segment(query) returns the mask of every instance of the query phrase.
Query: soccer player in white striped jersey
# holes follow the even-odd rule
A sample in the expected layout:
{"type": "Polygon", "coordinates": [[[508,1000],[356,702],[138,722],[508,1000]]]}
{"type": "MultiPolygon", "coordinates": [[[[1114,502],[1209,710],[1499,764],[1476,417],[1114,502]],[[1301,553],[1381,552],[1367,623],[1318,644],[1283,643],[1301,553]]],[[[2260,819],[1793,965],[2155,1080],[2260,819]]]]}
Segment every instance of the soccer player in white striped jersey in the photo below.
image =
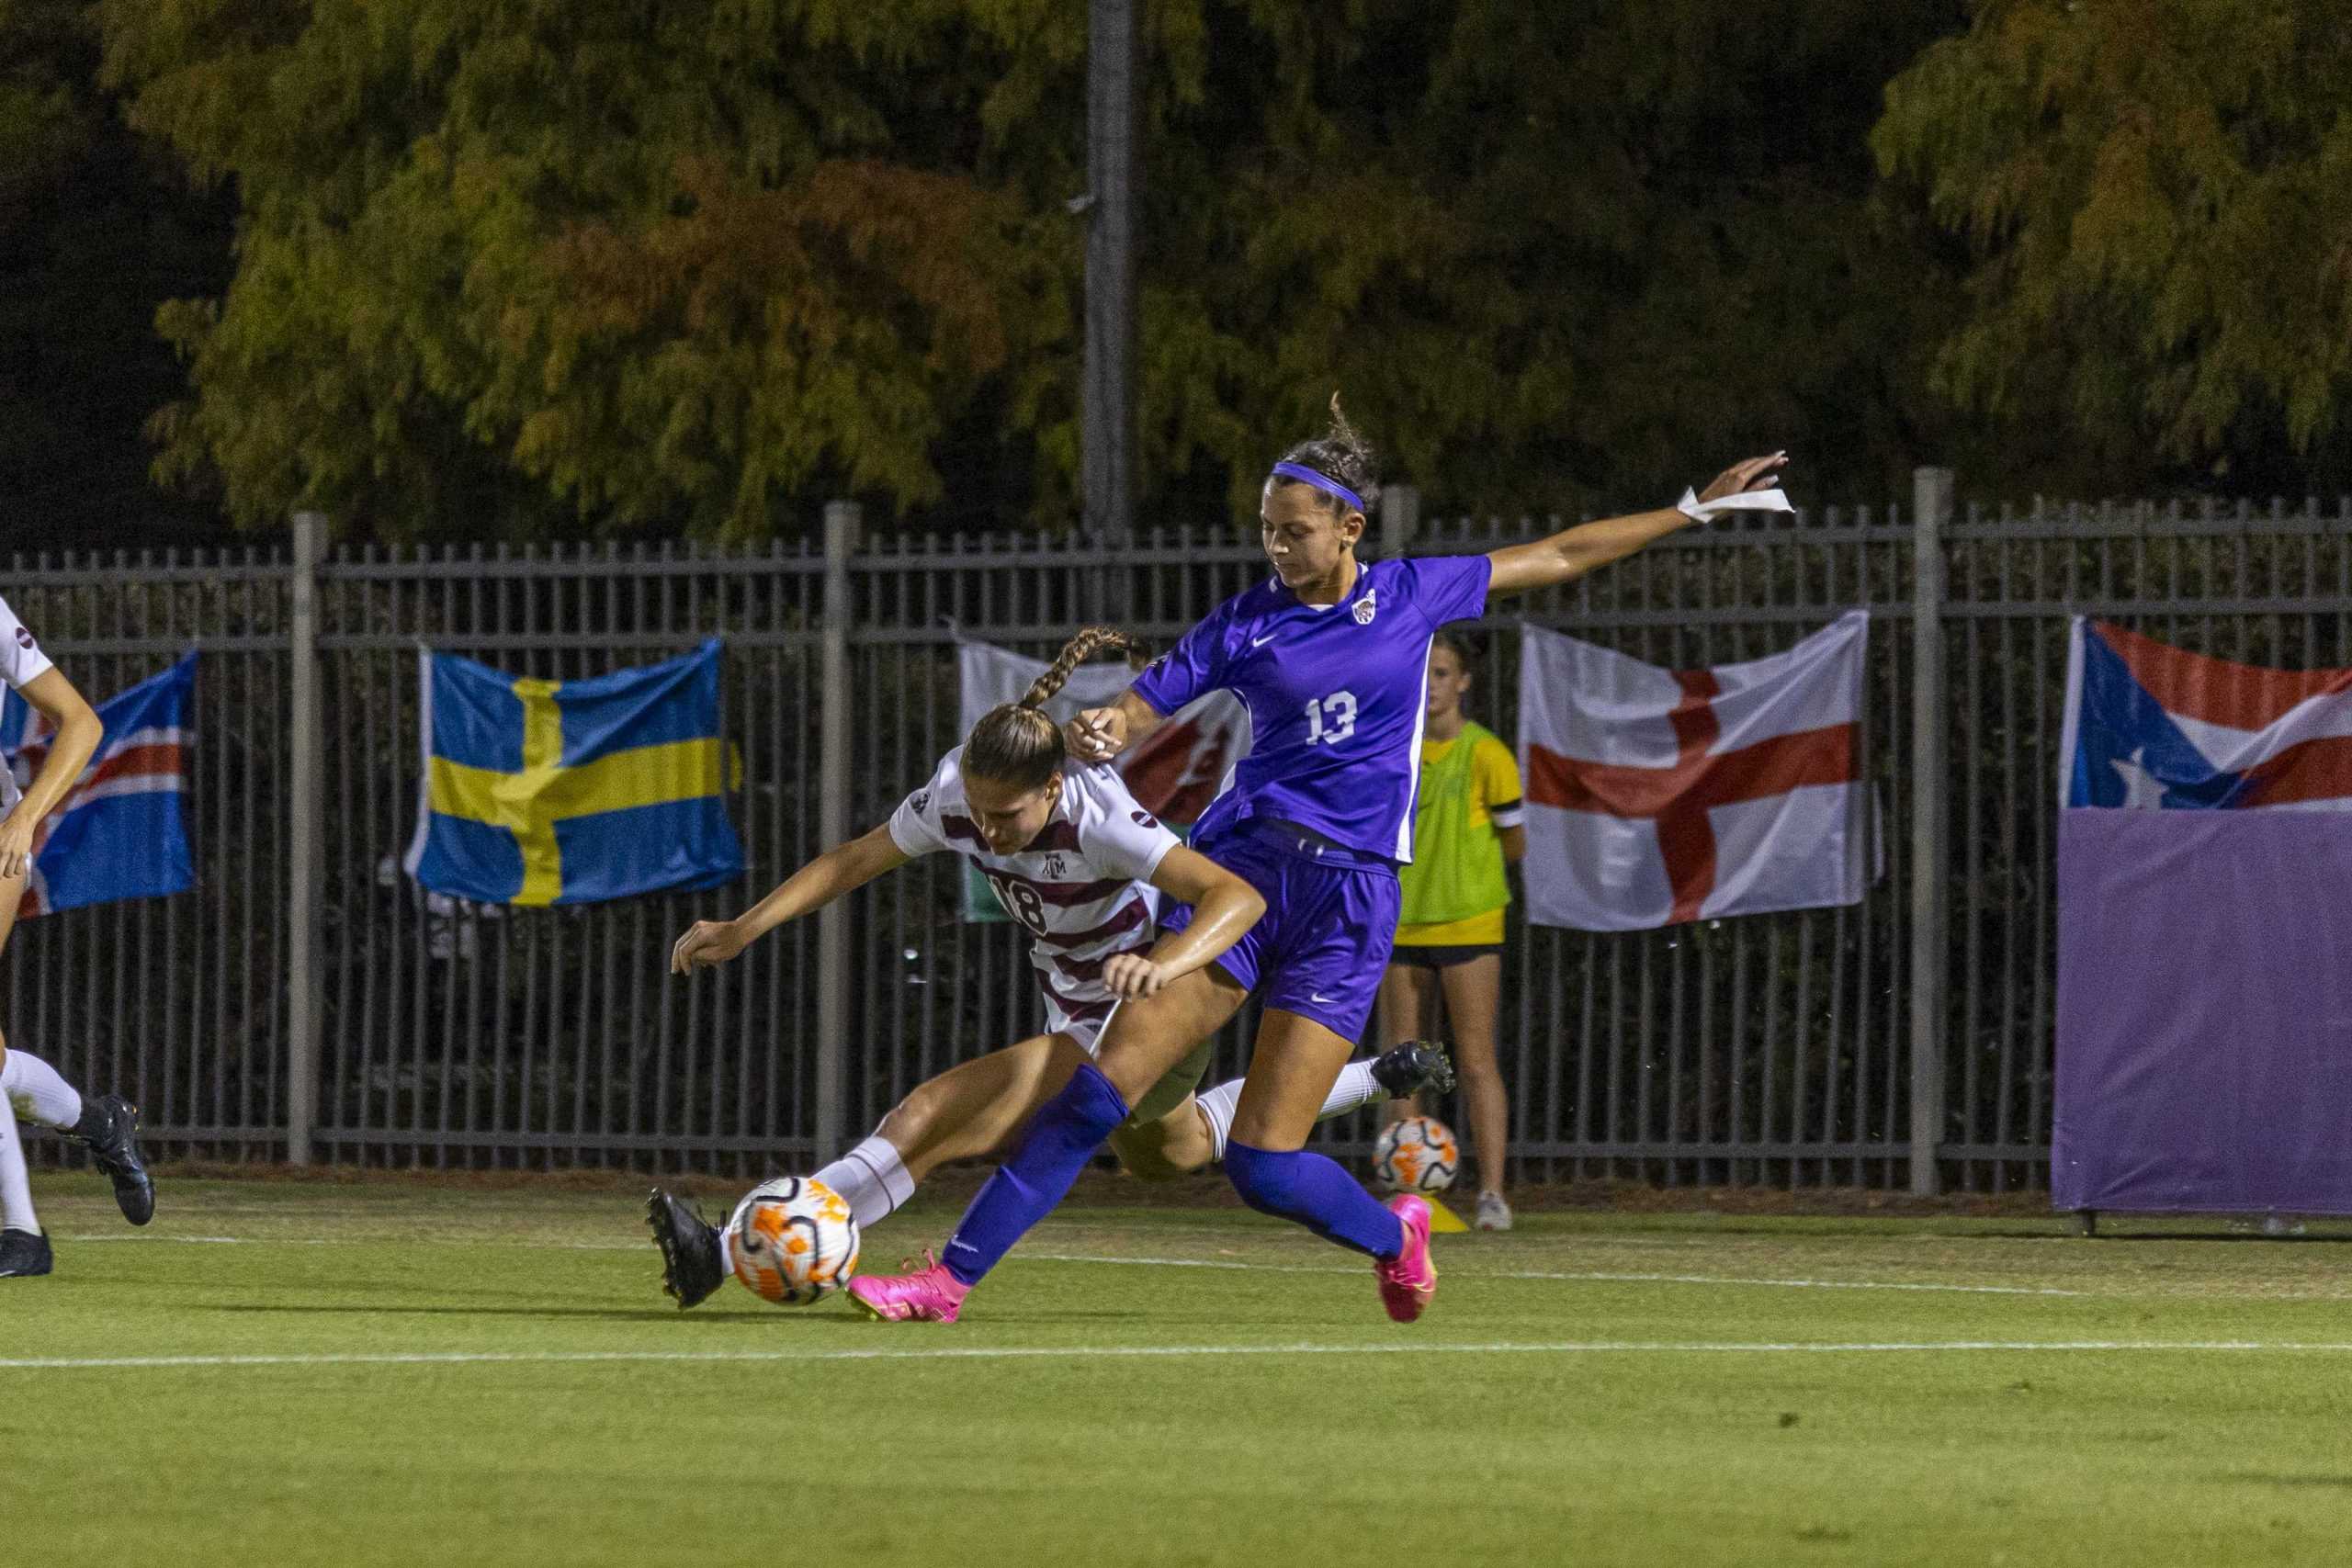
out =
{"type": "MultiPolygon", "coordinates": [[[[53,1269],[53,1250],[34,1209],[17,1122],[21,1118],[82,1142],[111,1179],[119,1206],[132,1224],[146,1224],[153,1213],[153,1190],[137,1147],[137,1110],[115,1095],[85,1099],[47,1062],[0,1039],[0,1279],[46,1276],[53,1269]]],[[[54,736],[29,787],[20,787],[9,768],[0,764],[0,949],[12,932],[38,848],[40,827],[76,784],[102,739],[102,724],[85,699],[52,663],[5,601],[0,601],[0,676],[49,721],[54,736]]]]}
{"type": "MultiPolygon", "coordinates": [[[[888,1216],[937,1165],[993,1151],[1091,1055],[1102,1029],[1122,999],[1151,995],[1196,975],[1245,933],[1262,910],[1262,899],[1246,882],[1188,848],[1136,801],[1114,769],[1071,761],[1045,706],[1079,664],[1099,650],[1126,646],[1121,633],[1095,626],[1075,637],[1021,701],[993,710],[881,827],[818,858],[737,920],[698,922],[674,944],[673,972],[726,962],[760,936],[924,853],[960,852],[988,879],[1006,910],[1032,937],[1032,964],[1046,1007],[1046,1032],[961,1065],[921,1085],[861,1144],[813,1175],[847,1200],[862,1228],[888,1216]],[[1160,895],[1193,907],[1191,932],[1155,939],[1160,895]]],[[[1154,1178],[1202,1168],[1220,1157],[1240,1089],[1238,1080],[1194,1097],[1214,1046],[1207,1041],[1160,1081],[1109,1141],[1124,1164],[1154,1178]]],[[[656,1189],[648,1215],[665,1258],[665,1287],[684,1306],[700,1302],[725,1279],[727,1239],[677,1199],[656,1189]]],[[[1414,1043],[1345,1070],[1326,1106],[1327,1115],[1451,1079],[1442,1052],[1414,1043]]]]}

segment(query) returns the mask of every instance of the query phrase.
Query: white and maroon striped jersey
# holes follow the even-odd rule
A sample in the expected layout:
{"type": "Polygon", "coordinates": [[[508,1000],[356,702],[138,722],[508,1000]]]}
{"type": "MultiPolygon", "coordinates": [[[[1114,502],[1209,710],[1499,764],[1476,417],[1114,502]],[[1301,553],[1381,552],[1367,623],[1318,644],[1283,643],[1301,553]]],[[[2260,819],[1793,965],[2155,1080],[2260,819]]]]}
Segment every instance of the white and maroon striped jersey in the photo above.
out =
{"type": "Polygon", "coordinates": [[[1032,964],[1048,1005],[1050,1029],[1070,1033],[1087,1049],[1116,1002],[1101,979],[1105,962],[1115,953],[1148,949],[1155,937],[1159,894],[1148,882],[1178,838],[1134,799],[1116,770],[1107,763],[1064,762],[1061,795],[1045,829],[1022,850],[1007,856],[992,853],[970,811],[962,784],[960,746],[944,756],[930,781],[903,800],[888,823],[892,840],[910,857],[947,851],[962,855],[988,880],[1006,911],[1032,936],[1032,964]]]}
{"type": "Polygon", "coordinates": [[[18,619],[4,599],[0,599],[0,677],[18,692],[52,667],[29,631],[18,619]]]}
{"type": "MultiPolygon", "coordinates": [[[[53,667],[28,628],[24,626],[4,599],[0,599],[0,678],[18,692],[53,667]]],[[[0,816],[5,816],[20,799],[20,789],[9,766],[0,762],[0,816]]]]}

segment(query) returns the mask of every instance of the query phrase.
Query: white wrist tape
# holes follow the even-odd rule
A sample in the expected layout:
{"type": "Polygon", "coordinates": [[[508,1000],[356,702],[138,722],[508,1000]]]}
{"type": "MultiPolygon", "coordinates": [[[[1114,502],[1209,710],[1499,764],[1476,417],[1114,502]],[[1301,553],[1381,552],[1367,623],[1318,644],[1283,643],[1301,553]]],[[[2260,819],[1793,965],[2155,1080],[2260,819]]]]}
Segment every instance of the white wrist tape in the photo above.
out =
{"type": "Polygon", "coordinates": [[[1705,522],[1721,513],[1738,511],[1770,511],[1793,513],[1794,509],[1782,490],[1777,488],[1736,493],[1704,502],[1698,500],[1694,490],[1687,488],[1674,508],[1695,521],[1705,522]]]}

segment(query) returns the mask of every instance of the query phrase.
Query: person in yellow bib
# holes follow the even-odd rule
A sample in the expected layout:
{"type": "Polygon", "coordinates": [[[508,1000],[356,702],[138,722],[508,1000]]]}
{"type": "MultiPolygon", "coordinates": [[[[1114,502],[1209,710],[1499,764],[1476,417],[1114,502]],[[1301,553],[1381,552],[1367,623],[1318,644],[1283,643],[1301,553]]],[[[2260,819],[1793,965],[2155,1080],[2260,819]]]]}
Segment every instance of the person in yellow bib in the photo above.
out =
{"type": "MultiPolygon", "coordinates": [[[[1379,1022],[1385,1044],[1419,1037],[1425,1018],[1441,1000],[1451,1032],[1479,1180],[1475,1223],[1481,1230],[1510,1230],[1513,1217],[1505,1195],[1509,1105],[1498,1062],[1497,1031],[1506,909],[1512,898],[1505,869],[1525,854],[1522,787],[1514,755],[1494,733],[1466,717],[1461,704],[1471,684],[1465,645],[1456,634],[1440,632],[1430,649],[1412,862],[1401,868],[1402,907],[1393,953],[1379,991],[1379,1022]]],[[[1408,1101],[1391,1101],[1390,1120],[1414,1112],[1408,1101]]]]}

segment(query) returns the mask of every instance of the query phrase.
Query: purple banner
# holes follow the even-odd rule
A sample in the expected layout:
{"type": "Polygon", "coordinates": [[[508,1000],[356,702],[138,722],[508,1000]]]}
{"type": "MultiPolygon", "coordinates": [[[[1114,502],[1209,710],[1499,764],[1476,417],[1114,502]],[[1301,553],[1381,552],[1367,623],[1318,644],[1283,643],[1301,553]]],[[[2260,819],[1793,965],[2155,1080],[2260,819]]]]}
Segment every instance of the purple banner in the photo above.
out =
{"type": "Polygon", "coordinates": [[[2332,810],[2190,810],[2069,809],[2060,812],[2058,998],[2052,1193],[2056,1209],[2352,1214],[2352,813],[2332,810]]]}

